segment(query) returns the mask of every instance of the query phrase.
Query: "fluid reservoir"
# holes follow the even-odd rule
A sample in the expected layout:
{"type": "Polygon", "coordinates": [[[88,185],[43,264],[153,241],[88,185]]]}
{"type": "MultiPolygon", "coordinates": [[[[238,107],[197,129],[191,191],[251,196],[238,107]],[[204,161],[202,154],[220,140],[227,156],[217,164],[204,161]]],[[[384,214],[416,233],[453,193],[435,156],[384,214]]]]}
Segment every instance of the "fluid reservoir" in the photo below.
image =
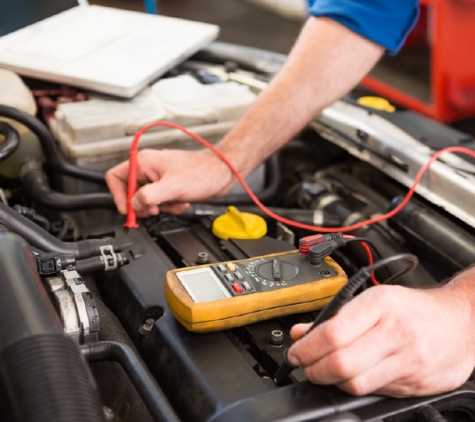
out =
{"type": "MultiPolygon", "coordinates": [[[[18,75],[11,71],[4,69],[0,69],[0,104],[16,108],[26,112],[34,117],[37,111],[35,101],[31,92],[18,75]]],[[[17,178],[20,166],[28,158],[33,158],[42,159],[42,154],[41,147],[35,135],[22,125],[0,116],[0,119],[6,121],[15,126],[19,133],[21,138],[18,150],[10,157],[6,160],[0,163],[0,175],[9,178],[17,178]]],[[[3,142],[3,138],[0,134],[0,142],[3,142]]]]}

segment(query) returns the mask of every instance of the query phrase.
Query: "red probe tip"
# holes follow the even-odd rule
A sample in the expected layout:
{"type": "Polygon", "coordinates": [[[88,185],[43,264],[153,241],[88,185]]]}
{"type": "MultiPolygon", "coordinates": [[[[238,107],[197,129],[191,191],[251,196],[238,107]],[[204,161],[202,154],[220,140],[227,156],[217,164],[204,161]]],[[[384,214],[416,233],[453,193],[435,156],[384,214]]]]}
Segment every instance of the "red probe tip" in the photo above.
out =
{"type": "Polygon", "coordinates": [[[136,215],[135,211],[131,210],[129,210],[127,214],[126,223],[125,221],[124,228],[126,232],[131,228],[139,228],[139,226],[137,223],[136,219],[136,215]]]}

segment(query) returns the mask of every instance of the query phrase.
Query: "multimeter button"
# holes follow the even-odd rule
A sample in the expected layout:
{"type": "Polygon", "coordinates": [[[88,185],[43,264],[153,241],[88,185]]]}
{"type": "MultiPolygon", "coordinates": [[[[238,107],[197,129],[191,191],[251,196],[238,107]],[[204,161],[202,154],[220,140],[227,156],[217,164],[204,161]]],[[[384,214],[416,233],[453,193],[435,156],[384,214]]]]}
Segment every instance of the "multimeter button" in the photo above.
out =
{"type": "Polygon", "coordinates": [[[235,272],[234,275],[236,278],[236,279],[240,281],[244,279],[243,275],[239,272],[235,272]]]}
{"type": "Polygon", "coordinates": [[[223,275],[225,276],[224,277],[230,282],[236,281],[235,280],[235,279],[232,274],[227,273],[223,275]]]}
{"type": "Polygon", "coordinates": [[[231,285],[234,290],[238,293],[241,293],[243,290],[240,284],[236,283],[235,283],[231,285]]]}
{"type": "Polygon", "coordinates": [[[246,291],[251,291],[252,289],[248,282],[244,281],[242,284],[242,285],[246,291]]]}
{"type": "Polygon", "coordinates": [[[226,266],[222,264],[220,264],[216,267],[218,267],[219,271],[223,272],[223,273],[227,271],[226,266]]]}
{"type": "Polygon", "coordinates": [[[232,263],[227,263],[226,265],[229,271],[234,271],[236,270],[236,266],[232,263]]]}

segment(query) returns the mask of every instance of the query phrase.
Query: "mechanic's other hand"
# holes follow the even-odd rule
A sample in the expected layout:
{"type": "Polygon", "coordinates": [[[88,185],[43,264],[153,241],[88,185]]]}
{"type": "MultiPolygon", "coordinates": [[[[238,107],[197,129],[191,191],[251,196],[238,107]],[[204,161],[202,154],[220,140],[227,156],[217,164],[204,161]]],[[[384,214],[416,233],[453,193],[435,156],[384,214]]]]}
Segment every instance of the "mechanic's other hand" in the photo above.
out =
{"type": "Polygon", "coordinates": [[[468,379],[475,365],[475,340],[474,313],[470,304],[470,295],[462,288],[450,284],[440,288],[423,290],[410,289],[399,286],[379,286],[368,289],[343,307],[336,316],[318,326],[305,337],[301,338],[308,328],[309,324],[298,324],[291,329],[291,337],[297,341],[290,349],[288,355],[290,363],[303,367],[305,374],[310,381],[320,384],[335,384],[343,390],[356,395],[375,393],[397,397],[429,395],[451,390],[458,387],[468,379]]]}
{"type": "MultiPolygon", "coordinates": [[[[209,150],[192,151],[178,150],[158,150],[143,149],[138,154],[138,188],[132,200],[132,208],[142,217],[159,214],[160,210],[178,214],[184,212],[188,207],[190,201],[200,201],[212,199],[224,194],[231,188],[235,180],[234,176],[224,162],[209,150]]],[[[125,161],[109,170],[106,174],[105,178],[119,212],[124,215],[127,211],[127,188],[129,165],[129,161],[125,161]]]]}

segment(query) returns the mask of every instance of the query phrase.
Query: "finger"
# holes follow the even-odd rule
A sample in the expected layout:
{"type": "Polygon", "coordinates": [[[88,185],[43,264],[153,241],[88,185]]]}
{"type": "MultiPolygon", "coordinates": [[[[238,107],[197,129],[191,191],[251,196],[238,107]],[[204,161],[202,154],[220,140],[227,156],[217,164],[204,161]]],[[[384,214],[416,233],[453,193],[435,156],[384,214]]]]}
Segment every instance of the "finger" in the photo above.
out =
{"type": "Polygon", "coordinates": [[[163,212],[167,212],[169,213],[178,215],[183,213],[188,209],[190,208],[190,203],[173,202],[171,203],[165,203],[160,206],[160,210],[163,212]]]}
{"type": "Polygon", "coordinates": [[[158,205],[154,205],[136,213],[137,217],[140,218],[144,218],[156,215],[158,215],[160,211],[160,209],[158,205]]]}
{"type": "Polygon", "coordinates": [[[291,338],[294,342],[295,341],[299,340],[308,330],[312,324],[310,323],[306,324],[300,323],[302,324],[297,324],[292,327],[290,333],[291,338]]]}
{"type": "Polygon", "coordinates": [[[142,218],[157,215],[161,212],[165,212],[178,215],[183,213],[190,207],[190,203],[166,203],[159,205],[153,205],[149,207],[145,208],[141,211],[137,212],[137,217],[142,218]]]}
{"type": "Polygon", "coordinates": [[[401,364],[401,360],[398,355],[393,354],[380,362],[366,371],[346,381],[336,384],[339,388],[349,393],[359,396],[365,395],[376,392],[387,394],[393,392],[399,391],[399,394],[408,395],[409,389],[395,388],[397,382],[407,376],[405,367],[401,364]]]}
{"type": "Polygon", "coordinates": [[[404,346],[402,339],[398,337],[387,340],[386,332],[380,323],[373,328],[347,346],[336,350],[326,355],[319,360],[307,366],[304,370],[305,374],[310,381],[319,384],[334,384],[346,381],[366,372],[397,351],[404,346]]]}
{"type": "Polygon", "coordinates": [[[464,382],[464,380],[449,380],[448,383],[446,378],[444,378],[442,383],[436,370],[427,376],[421,376],[419,373],[415,372],[405,376],[401,375],[390,382],[389,382],[384,386],[374,390],[374,393],[398,398],[407,397],[425,396],[432,395],[454,390],[464,382]]]}
{"type": "Polygon", "coordinates": [[[129,161],[127,160],[113,167],[106,172],[106,179],[111,176],[113,176],[118,179],[122,181],[124,183],[126,183],[128,179],[129,169],[129,161]]]}
{"type": "Polygon", "coordinates": [[[313,329],[310,333],[295,343],[290,349],[288,354],[289,362],[297,366],[307,366],[320,359],[324,356],[333,351],[346,346],[350,344],[375,326],[381,317],[384,307],[382,304],[383,300],[377,296],[383,296],[388,294],[381,294],[375,290],[379,290],[383,293],[382,288],[390,286],[379,286],[365,291],[343,307],[337,315],[313,329]]]}
{"type": "Polygon", "coordinates": [[[121,165],[117,166],[106,173],[105,178],[106,182],[111,193],[113,197],[115,203],[118,210],[121,214],[126,214],[127,210],[127,186],[126,182],[127,178],[123,179],[123,167],[128,168],[128,163],[122,163],[121,165]]]}
{"type": "Polygon", "coordinates": [[[137,211],[143,211],[150,207],[166,202],[173,202],[177,200],[177,190],[172,187],[173,183],[168,182],[166,179],[162,179],[156,182],[147,184],[139,189],[137,191],[132,199],[132,208],[137,211]]]}

